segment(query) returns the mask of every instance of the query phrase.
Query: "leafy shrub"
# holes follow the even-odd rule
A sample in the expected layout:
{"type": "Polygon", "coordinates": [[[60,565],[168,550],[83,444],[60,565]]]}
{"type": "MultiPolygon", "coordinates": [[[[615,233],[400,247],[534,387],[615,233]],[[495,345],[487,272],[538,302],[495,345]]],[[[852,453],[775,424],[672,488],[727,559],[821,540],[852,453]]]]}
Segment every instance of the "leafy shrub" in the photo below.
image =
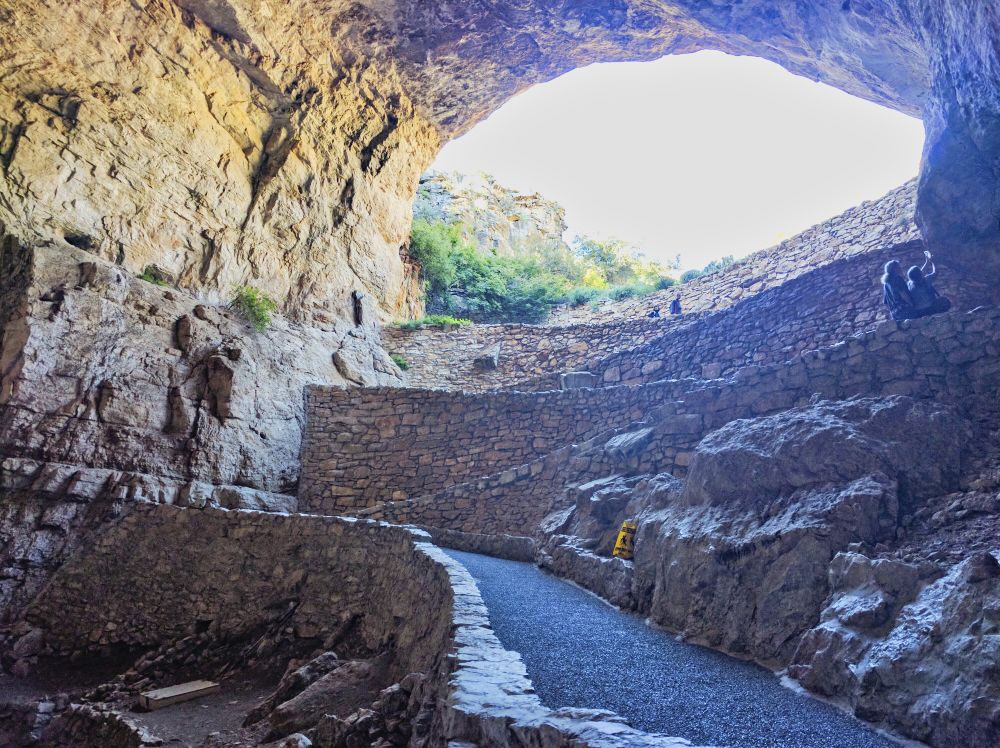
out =
{"type": "Polygon", "coordinates": [[[735,264],[735,260],[732,255],[728,255],[716,260],[711,261],[702,270],[692,269],[684,272],[681,276],[681,283],[686,283],[703,276],[723,270],[735,264]]]}
{"type": "Polygon", "coordinates": [[[410,366],[409,362],[400,354],[392,353],[390,356],[391,360],[396,364],[398,368],[404,371],[408,370],[410,366]]]}
{"type": "Polygon", "coordinates": [[[601,296],[601,292],[597,288],[579,287],[571,290],[568,294],[566,300],[572,307],[579,307],[596,300],[601,296]]]}
{"type": "Polygon", "coordinates": [[[611,299],[618,300],[622,300],[627,298],[645,296],[658,289],[655,285],[643,283],[635,283],[628,285],[615,287],[608,292],[611,299]]]}
{"type": "Polygon", "coordinates": [[[278,309],[278,303],[254,287],[244,285],[236,288],[230,301],[229,307],[245,318],[259,332],[267,328],[271,321],[272,314],[278,309]]]}
{"type": "Polygon", "coordinates": [[[401,322],[396,325],[403,330],[415,330],[427,327],[431,327],[442,328],[448,326],[463,326],[473,323],[468,319],[455,318],[451,316],[438,314],[431,314],[419,320],[413,320],[401,322]]]}
{"type": "Polygon", "coordinates": [[[709,274],[723,270],[735,264],[734,256],[730,255],[726,255],[718,260],[714,260],[707,264],[703,270],[703,274],[709,274]]]}
{"type": "Polygon", "coordinates": [[[676,285],[678,281],[674,278],[669,276],[662,276],[655,282],[655,290],[663,290],[671,287],[676,285]]]}
{"type": "Polygon", "coordinates": [[[168,286],[167,276],[156,265],[150,264],[145,267],[143,272],[137,277],[142,280],[160,286],[168,286]]]}

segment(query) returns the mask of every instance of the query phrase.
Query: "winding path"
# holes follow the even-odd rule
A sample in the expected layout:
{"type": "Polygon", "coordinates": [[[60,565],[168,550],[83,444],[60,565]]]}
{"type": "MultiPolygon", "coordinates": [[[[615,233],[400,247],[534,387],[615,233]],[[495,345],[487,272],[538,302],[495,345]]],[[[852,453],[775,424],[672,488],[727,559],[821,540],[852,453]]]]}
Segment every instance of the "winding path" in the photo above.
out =
{"type": "Polygon", "coordinates": [[[532,564],[449,550],[448,554],[463,563],[475,579],[487,607],[492,625],[503,646],[520,653],[540,699],[549,707],[587,707],[613,710],[641,730],[685,737],[694,743],[739,748],[889,748],[896,744],[834,707],[784,688],[776,677],[765,669],[704,648],[684,643],[645,624],[640,617],[616,610],[585,591],[542,572],[532,564]]]}

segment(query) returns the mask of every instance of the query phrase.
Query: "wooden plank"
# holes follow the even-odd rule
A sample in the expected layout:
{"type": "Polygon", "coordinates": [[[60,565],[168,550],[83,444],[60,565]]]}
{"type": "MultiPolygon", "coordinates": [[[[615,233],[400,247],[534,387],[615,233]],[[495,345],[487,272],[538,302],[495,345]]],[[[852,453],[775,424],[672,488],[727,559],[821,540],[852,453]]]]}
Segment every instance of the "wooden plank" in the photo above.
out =
{"type": "Polygon", "coordinates": [[[205,680],[198,680],[141,693],[139,699],[139,705],[144,709],[151,711],[175,704],[184,702],[218,692],[220,688],[219,684],[205,680]]]}

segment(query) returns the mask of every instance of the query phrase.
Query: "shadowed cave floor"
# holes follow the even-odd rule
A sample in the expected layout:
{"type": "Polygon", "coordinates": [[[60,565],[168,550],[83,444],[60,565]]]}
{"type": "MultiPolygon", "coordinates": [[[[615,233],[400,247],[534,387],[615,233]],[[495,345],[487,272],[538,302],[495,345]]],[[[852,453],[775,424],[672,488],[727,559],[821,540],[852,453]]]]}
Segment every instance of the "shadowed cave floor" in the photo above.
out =
{"type": "Polygon", "coordinates": [[[785,688],[776,676],[764,668],[677,639],[645,624],[639,616],[618,611],[585,591],[542,572],[533,565],[447,549],[447,553],[467,567],[480,589],[496,634],[505,647],[520,653],[537,693],[546,706],[602,708],[615,711],[641,730],[684,737],[696,744],[749,748],[887,748],[897,744],[863,723],[825,703],[785,688]]]}

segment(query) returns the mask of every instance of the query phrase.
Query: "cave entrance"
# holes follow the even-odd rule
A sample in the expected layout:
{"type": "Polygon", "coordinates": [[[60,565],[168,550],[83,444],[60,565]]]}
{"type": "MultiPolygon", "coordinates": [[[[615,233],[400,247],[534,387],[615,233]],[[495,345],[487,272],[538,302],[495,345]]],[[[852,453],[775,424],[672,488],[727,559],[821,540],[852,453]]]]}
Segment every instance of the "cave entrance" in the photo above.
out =
{"type": "Polygon", "coordinates": [[[791,73],[767,60],[705,51],[667,57],[651,62],[603,63],[580,68],[516,96],[465,135],[447,144],[432,167],[436,171],[492,175],[499,185],[525,193],[537,193],[564,206],[568,241],[575,235],[620,239],[657,261],[677,265],[680,272],[771,246],[866,200],[873,200],[918,175],[923,138],[923,124],[917,119],[791,73]]]}

